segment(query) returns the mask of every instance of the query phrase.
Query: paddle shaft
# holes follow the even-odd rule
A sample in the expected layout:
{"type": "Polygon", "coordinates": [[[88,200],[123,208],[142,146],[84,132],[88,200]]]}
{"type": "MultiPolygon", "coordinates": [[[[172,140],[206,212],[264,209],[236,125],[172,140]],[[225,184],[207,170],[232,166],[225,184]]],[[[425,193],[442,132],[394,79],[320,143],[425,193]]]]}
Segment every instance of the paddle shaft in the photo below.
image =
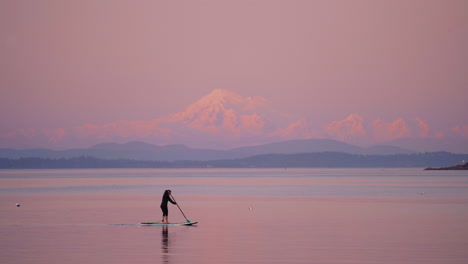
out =
{"type": "Polygon", "coordinates": [[[188,222],[190,222],[185,215],[176,201],[172,195],[171,193],[170,195],[172,199],[176,204],[179,209],[186,220],[188,222]]]}

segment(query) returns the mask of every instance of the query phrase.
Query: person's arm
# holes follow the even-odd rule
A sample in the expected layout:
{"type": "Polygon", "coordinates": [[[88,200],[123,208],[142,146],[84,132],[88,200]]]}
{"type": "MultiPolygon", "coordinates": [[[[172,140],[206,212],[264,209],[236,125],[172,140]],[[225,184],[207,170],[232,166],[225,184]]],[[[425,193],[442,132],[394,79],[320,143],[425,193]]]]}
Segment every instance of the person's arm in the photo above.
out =
{"type": "Polygon", "coordinates": [[[175,204],[177,203],[170,198],[172,197],[168,197],[170,202],[173,204],[175,204]]]}

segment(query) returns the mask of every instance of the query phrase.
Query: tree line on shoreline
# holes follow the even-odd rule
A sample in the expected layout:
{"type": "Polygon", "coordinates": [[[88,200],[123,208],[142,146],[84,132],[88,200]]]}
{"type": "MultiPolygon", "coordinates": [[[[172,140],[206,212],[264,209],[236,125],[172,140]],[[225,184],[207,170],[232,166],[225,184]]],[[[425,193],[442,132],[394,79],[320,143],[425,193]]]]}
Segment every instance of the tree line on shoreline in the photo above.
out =
{"type": "Polygon", "coordinates": [[[159,161],[124,159],[102,159],[89,156],[82,156],[71,158],[39,158],[35,157],[14,159],[4,158],[0,158],[0,169],[69,169],[92,168],[315,168],[375,168],[384,167],[392,168],[405,167],[412,168],[452,166],[461,163],[462,160],[468,160],[468,154],[456,154],[445,152],[440,152],[409,154],[383,155],[362,155],[333,152],[319,152],[317,153],[277,154],[270,154],[260,155],[239,159],[233,159],[202,161],[185,160],[171,161],[159,161]]]}

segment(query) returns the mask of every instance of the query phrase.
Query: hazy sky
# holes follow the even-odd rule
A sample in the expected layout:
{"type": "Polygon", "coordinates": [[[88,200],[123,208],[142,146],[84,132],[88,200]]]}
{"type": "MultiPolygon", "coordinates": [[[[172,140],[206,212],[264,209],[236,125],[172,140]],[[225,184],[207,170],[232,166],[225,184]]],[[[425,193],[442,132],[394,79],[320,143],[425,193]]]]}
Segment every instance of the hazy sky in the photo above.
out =
{"type": "Polygon", "coordinates": [[[308,117],[313,123],[322,124],[344,119],[353,112],[371,120],[380,119],[390,122],[398,118],[421,119],[433,129],[443,131],[468,124],[468,0],[391,0],[313,1],[274,0],[228,1],[217,0],[195,1],[114,1],[59,1],[0,1],[0,132],[23,128],[52,128],[81,125],[87,123],[100,125],[117,120],[147,120],[166,116],[181,109],[217,88],[224,88],[245,96],[263,96],[283,111],[294,115],[308,117]]]}

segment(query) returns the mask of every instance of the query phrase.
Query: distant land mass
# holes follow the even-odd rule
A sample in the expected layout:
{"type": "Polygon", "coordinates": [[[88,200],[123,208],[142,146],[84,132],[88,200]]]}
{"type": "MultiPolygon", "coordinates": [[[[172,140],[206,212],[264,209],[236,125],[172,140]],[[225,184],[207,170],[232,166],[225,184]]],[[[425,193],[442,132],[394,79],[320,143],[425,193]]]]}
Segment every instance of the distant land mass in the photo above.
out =
{"type": "Polygon", "coordinates": [[[468,170],[468,163],[466,163],[462,165],[459,165],[448,167],[433,168],[431,167],[425,168],[425,170],[468,170]]]}
{"type": "Polygon", "coordinates": [[[137,141],[134,141],[122,144],[116,143],[108,143],[98,144],[90,148],[82,149],[55,150],[45,149],[26,149],[22,150],[12,149],[0,149],[0,158],[5,158],[14,159],[35,157],[56,159],[61,158],[71,158],[83,156],[90,156],[101,159],[128,159],[158,161],[201,160],[233,159],[244,158],[257,155],[270,154],[316,153],[319,152],[338,152],[351,154],[372,155],[412,154],[417,152],[399,147],[380,145],[364,148],[349,144],[339,141],[327,139],[306,139],[304,140],[292,140],[255,146],[236,148],[228,150],[198,149],[192,148],[179,144],[160,146],[137,141]]]}
{"type": "Polygon", "coordinates": [[[317,152],[315,153],[277,154],[267,154],[237,159],[223,159],[204,161],[196,160],[158,161],[126,159],[101,159],[93,157],[88,157],[62,158],[58,159],[48,158],[22,158],[16,159],[0,158],[0,169],[47,169],[70,168],[420,168],[436,166],[441,167],[456,163],[467,158],[468,154],[456,154],[445,152],[406,154],[384,155],[365,155],[334,152],[317,152]]]}

